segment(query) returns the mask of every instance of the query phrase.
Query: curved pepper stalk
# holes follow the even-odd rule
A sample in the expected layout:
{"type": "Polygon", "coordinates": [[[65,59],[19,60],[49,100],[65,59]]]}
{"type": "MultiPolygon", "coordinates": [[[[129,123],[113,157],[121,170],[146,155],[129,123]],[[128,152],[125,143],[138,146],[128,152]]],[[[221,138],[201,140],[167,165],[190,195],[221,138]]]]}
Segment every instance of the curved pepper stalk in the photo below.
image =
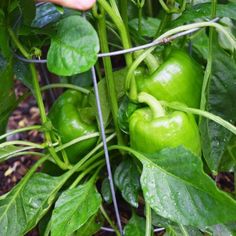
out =
{"type": "Polygon", "coordinates": [[[156,98],[149,94],[144,92],[139,94],[138,98],[139,102],[145,103],[149,106],[137,110],[131,115],[129,123],[130,139],[131,147],[141,152],[148,153],[154,153],[164,148],[168,148],[175,147],[182,145],[191,151],[195,154],[199,156],[201,153],[200,137],[198,127],[193,116],[193,115],[178,111],[168,111],[163,108],[159,101],[156,100],[156,98]]]}

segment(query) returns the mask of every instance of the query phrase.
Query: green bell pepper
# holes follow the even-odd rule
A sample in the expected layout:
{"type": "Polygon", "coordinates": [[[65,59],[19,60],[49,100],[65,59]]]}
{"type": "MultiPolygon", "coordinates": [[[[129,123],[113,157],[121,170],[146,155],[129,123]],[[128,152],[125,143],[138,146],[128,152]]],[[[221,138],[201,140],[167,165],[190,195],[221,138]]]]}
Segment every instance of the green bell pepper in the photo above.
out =
{"type": "Polygon", "coordinates": [[[177,111],[170,112],[166,111],[156,99],[152,96],[144,92],[139,94],[138,99],[139,102],[148,104],[149,107],[146,107],[138,109],[131,115],[129,123],[130,141],[131,147],[139,151],[146,153],[153,153],[160,150],[164,148],[172,147],[176,147],[182,145],[191,151],[195,154],[199,156],[201,152],[200,138],[198,128],[194,118],[191,114],[187,114],[183,112],[177,111]]]}
{"type": "MultiPolygon", "coordinates": [[[[84,135],[90,134],[98,131],[97,125],[94,119],[96,118],[92,115],[89,118],[89,114],[94,114],[94,113],[88,105],[88,96],[74,90],[67,90],[56,100],[49,112],[48,116],[51,121],[53,126],[56,130],[57,134],[60,136],[62,144],[66,143],[76,138],[80,137],[84,135]]],[[[95,146],[98,138],[92,138],[87,140],[79,142],[65,149],[68,156],[70,162],[74,164],[80,159],[81,155],[83,155],[95,146]]]]}
{"type": "Polygon", "coordinates": [[[150,75],[140,77],[140,76],[136,78],[138,92],[145,92],[150,94],[159,100],[164,100],[170,102],[175,102],[177,101],[185,104],[190,107],[198,108],[200,103],[201,90],[203,78],[203,72],[201,66],[191,58],[188,54],[183,51],[174,49],[168,56],[166,60],[160,66],[155,72],[150,75]]]}

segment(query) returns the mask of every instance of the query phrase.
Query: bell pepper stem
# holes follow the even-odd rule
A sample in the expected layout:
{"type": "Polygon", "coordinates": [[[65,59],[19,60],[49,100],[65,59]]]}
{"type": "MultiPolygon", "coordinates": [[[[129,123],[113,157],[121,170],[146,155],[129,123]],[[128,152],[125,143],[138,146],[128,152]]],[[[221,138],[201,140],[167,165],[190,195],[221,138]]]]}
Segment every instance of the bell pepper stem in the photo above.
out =
{"type": "Polygon", "coordinates": [[[146,103],[150,108],[152,112],[153,116],[153,118],[156,118],[165,116],[165,110],[158,100],[156,100],[156,98],[147,93],[143,92],[141,92],[138,96],[138,101],[141,103],[146,103]]]}

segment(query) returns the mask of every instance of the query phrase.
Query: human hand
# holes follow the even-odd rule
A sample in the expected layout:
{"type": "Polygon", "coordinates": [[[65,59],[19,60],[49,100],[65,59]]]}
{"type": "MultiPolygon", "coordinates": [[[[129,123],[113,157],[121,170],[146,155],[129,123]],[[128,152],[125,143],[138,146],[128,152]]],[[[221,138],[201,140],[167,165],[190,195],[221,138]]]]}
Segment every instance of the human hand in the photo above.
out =
{"type": "Polygon", "coordinates": [[[97,0],[41,0],[45,2],[50,2],[66,7],[75,9],[85,11],[89,9],[93,6],[96,1],[97,0]]]}

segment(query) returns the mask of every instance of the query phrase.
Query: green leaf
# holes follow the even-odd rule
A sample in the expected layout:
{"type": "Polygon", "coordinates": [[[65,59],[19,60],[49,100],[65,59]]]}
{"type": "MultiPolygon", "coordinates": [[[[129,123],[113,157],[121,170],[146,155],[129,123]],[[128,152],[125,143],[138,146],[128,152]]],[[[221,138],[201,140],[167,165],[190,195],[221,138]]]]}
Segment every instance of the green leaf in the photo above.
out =
{"type": "Polygon", "coordinates": [[[140,176],[136,164],[131,160],[133,159],[127,159],[123,161],[122,161],[116,169],[114,175],[114,180],[115,184],[119,189],[121,192],[124,199],[134,207],[138,208],[138,195],[140,188],[140,181],[139,183],[140,176]]]}
{"type": "Polygon", "coordinates": [[[30,89],[33,94],[34,92],[32,78],[30,70],[29,65],[24,62],[20,61],[16,61],[16,63],[14,65],[14,71],[16,78],[17,79],[21,81],[26,87],[30,89]]]}
{"type": "Polygon", "coordinates": [[[132,19],[129,23],[130,28],[137,34],[140,36],[140,35],[144,37],[148,37],[150,38],[155,37],[160,24],[160,20],[156,18],[147,17],[146,19],[144,18],[142,18],[141,23],[141,32],[139,32],[138,27],[139,21],[138,23],[138,18],[132,19]]]}
{"type": "Polygon", "coordinates": [[[125,79],[127,72],[127,68],[124,68],[113,72],[113,78],[114,78],[117,96],[118,99],[125,95],[126,91],[125,90],[125,79]]]}
{"type": "Polygon", "coordinates": [[[16,99],[15,96],[13,89],[13,65],[12,60],[10,57],[8,60],[2,57],[1,53],[0,56],[0,85],[1,83],[0,90],[0,134],[6,133],[5,132],[9,116],[12,111],[12,107],[14,107],[16,99]]]}
{"type": "MultiPolygon", "coordinates": [[[[106,127],[109,125],[110,119],[111,110],[110,105],[108,98],[108,95],[105,81],[103,78],[98,84],[98,89],[100,101],[103,118],[103,122],[105,127],[106,127]]],[[[97,109],[96,98],[94,93],[90,93],[89,98],[89,102],[91,106],[94,110],[97,118],[98,120],[98,114],[97,109]]]]}
{"type": "MultiPolygon", "coordinates": [[[[183,14],[174,21],[173,20],[170,26],[173,27],[179,26],[185,24],[185,23],[189,23],[195,21],[200,19],[198,18],[203,18],[210,17],[211,15],[211,3],[205,3],[201,4],[198,4],[184,11],[183,14]]],[[[229,3],[227,4],[217,4],[216,12],[216,16],[220,17],[224,17],[226,16],[229,18],[236,20],[236,13],[235,15],[236,9],[236,3],[229,3]]]]}
{"type": "MultiPolygon", "coordinates": [[[[224,119],[234,123],[236,122],[236,109],[235,105],[236,97],[236,65],[232,58],[228,55],[222,50],[215,48],[214,50],[212,70],[212,77],[210,81],[207,97],[207,110],[212,113],[221,117],[224,119]]],[[[200,127],[202,142],[202,148],[204,156],[208,165],[210,169],[214,171],[218,171],[219,165],[222,160],[224,154],[227,146],[232,136],[230,132],[214,122],[203,118],[200,127]]]]}
{"type": "Polygon", "coordinates": [[[17,235],[23,235],[35,226],[41,218],[47,211],[52,204],[55,198],[57,193],[60,188],[63,177],[52,177],[48,175],[41,173],[36,173],[29,180],[25,178],[8,193],[0,198],[0,235],[8,236],[17,235]]]}
{"type": "Polygon", "coordinates": [[[194,228],[190,226],[180,226],[176,225],[176,226],[169,225],[166,229],[166,234],[165,232],[164,236],[181,236],[185,235],[192,236],[201,236],[203,235],[201,231],[198,229],[194,228]]]}
{"type": "Polygon", "coordinates": [[[189,225],[199,227],[229,222],[236,220],[236,202],[225,193],[217,189],[213,180],[208,177],[203,171],[203,168],[201,160],[190,152],[182,147],[170,149],[164,149],[157,153],[150,155],[148,159],[142,156],[138,158],[143,162],[143,170],[141,178],[141,184],[145,200],[157,214],[183,225],[189,225]]]}
{"type": "Polygon", "coordinates": [[[184,231],[188,233],[186,235],[193,236],[202,236],[202,234],[199,229],[191,226],[183,226],[179,225],[176,223],[160,216],[156,214],[154,213],[156,212],[152,212],[152,224],[156,226],[165,228],[165,232],[164,236],[181,236],[185,235],[183,232],[184,231]]]}
{"type": "Polygon", "coordinates": [[[210,231],[212,232],[214,236],[235,236],[236,234],[236,224],[235,222],[230,224],[225,225],[221,224],[219,225],[215,225],[211,227],[209,227],[210,231]]]}
{"type": "Polygon", "coordinates": [[[234,172],[234,170],[236,167],[236,136],[233,136],[230,141],[226,148],[226,150],[221,160],[219,167],[219,171],[222,172],[234,172]]]}
{"type": "Polygon", "coordinates": [[[68,83],[76,85],[82,87],[91,87],[93,83],[92,78],[92,74],[90,69],[89,71],[87,71],[83,73],[78,74],[68,77],[61,77],[60,80],[61,83],[68,83]]]}
{"type": "Polygon", "coordinates": [[[112,204],[112,196],[110,188],[110,183],[108,178],[105,178],[102,183],[101,189],[101,193],[103,198],[105,201],[106,202],[110,204],[111,202],[112,204]]]}
{"type": "Polygon", "coordinates": [[[209,39],[205,31],[202,31],[200,32],[196,35],[191,42],[192,42],[193,48],[197,53],[198,54],[200,54],[200,58],[201,57],[205,60],[207,60],[208,54],[208,49],[209,39]]]}
{"type": "Polygon", "coordinates": [[[40,5],[36,7],[36,15],[31,25],[32,27],[41,28],[45,27],[46,26],[51,23],[53,23],[59,20],[61,16],[61,13],[58,11],[56,6],[51,3],[46,3],[41,5],[40,5]]]}
{"type": "Polygon", "coordinates": [[[76,188],[67,190],[63,192],[57,201],[54,208],[52,216],[52,221],[51,236],[66,236],[71,234],[82,227],[90,218],[92,216],[97,213],[101,203],[101,196],[97,191],[92,181],[90,181],[85,184],[79,186],[76,188]]]}
{"type": "Polygon", "coordinates": [[[82,17],[74,15],[75,16],[70,16],[61,20],[57,26],[57,33],[52,38],[51,45],[49,49],[47,57],[48,61],[47,60],[48,69],[53,73],[64,76],[68,76],[84,72],[90,69],[95,63],[97,59],[97,54],[99,51],[99,42],[98,37],[96,32],[90,23],[82,17]]]}
{"type": "Polygon", "coordinates": [[[139,107],[139,105],[135,103],[132,103],[126,95],[122,100],[119,107],[118,118],[118,123],[119,127],[124,133],[128,134],[129,132],[129,120],[134,111],[139,107]]]}
{"type": "Polygon", "coordinates": [[[97,215],[94,215],[73,235],[76,236],[89,236],[93,235],[97,232],[99,231],[102,226],[103,221],[102,221],[99,219],[97,219],[97,215]]]}
{"type": "MultiPolygon", "coordinates": [[[[216,30],[218,31],[218,35],[219,43],[220,47],[231,52],[232,53],[234,52],[234,48],[233,46],[226,37],[224,33],[223,34],[220,30],[216,30]]],[[[234,23],[231,19],[227,17],[223,17],[219,22],[224,28],[228,33],[233,35],[234,31],[235,33],[236,28],[234,23]]]]}
{"type": "Polygon", "coordinates": [[[33,20],[35,16],[36,12],[35,2],[32,0],[20,0],[20,5],[22,12],[23,20],[24,24],[29,25],[30,25],[33,20]]]}
{"type": "Polygon", "coordinates": [[[7,29],[7,24],[5,14],[0,8],[0,54],[3,54],[4,57],[9,57],[11,53],[9,45],[9,37],[7,29]]]}
{"type": "Polygon", "coordinates": [[[137,214],[133,214],[131,219],[129,221],[124,228],[124,236],[144,236],[145,234],[145,219],[136,215],[137,214]]]}

